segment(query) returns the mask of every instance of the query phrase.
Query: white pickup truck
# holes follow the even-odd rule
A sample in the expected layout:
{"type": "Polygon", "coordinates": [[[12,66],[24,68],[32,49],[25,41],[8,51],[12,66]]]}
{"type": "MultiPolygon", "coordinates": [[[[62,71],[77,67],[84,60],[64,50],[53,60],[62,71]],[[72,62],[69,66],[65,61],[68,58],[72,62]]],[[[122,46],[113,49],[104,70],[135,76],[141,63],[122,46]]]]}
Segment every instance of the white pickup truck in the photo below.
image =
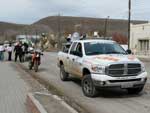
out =
{"type": "Polygon", "coordinates": [[[69,45],[65,45],[63,49],[63,51],[58,52],[58,65],[60,68],[60,76],[61,80],[65,81],[68,79],[69,75],[72,75],[81,79],[82,83],[82,89],[85,96],[92,97],[96,96],[99,88],[105,88],[110,87],[108,88],[118,87],[123,89],[127,89],[128,93],[132,94],[136,94],[142,91],[147,79],[147,73],[143,64],[143,63],[134,56],[125,51],[120,45],[113,41],[109,40],[100,40],[95,39],[91,40],[81,40],[72,42],[72,43],[69,49],[68,50],[69,45]]]}

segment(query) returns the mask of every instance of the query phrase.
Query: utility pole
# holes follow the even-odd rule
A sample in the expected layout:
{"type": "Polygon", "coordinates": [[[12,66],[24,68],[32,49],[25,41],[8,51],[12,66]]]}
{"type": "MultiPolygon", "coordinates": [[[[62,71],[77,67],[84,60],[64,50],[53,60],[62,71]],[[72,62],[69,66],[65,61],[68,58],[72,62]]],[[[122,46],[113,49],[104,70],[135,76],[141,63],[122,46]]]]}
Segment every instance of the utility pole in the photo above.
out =
{"type": "Polygon", "coordinates": [[[130,30],[131,18],[131,0],[129,0],[128,6],[129,4],[128,8],[129,8],[128,14],[129,12],[128,21],[128,49],[130,49],[130,30]]]}
{"type": "Polygon", "coordinates": [[[61,39],[60,41],[61,37],[61,17],[60,12],[57,17],[58,30],[58,49],[61,49],[61,39]]]}
{"type": "Polygon", "coordinates": [[[104,32],[104,39],[106,39],[107,33],[107,28],[108,24],[109,16],[105,19],[105,23],[104,32]]]}
{"type": "Polygon", "coordinates": [[[35,45],[37,49],[37,36],[38,34],[36,29],[35,33],[36,35],[35,39],[36,37],[35,41],[35,45]]]}
{"type": "Polygon", "coordinates": [[[86,30],[85,29],[85,25],[84,18],[83,18],[82,22],[81,26],[82,25],[81,27],[82,31],[81,29],[82,36],[84,34],[86,30]]]}

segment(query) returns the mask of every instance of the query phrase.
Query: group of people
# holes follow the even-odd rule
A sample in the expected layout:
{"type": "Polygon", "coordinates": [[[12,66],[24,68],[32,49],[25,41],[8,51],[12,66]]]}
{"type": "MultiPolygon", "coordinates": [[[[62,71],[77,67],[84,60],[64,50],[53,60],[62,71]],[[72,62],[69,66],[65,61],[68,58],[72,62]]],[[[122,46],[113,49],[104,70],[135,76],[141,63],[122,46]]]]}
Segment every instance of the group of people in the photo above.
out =
{"type": "Polygon", "coordinates": [[[4,59],[4,55],[5,57],[4,53],[7,52],[8,52],[8,61],[9,61],[13,60],[11,58],[13,49],[11,43],[6,47],[2,44],[0,44],[0,61],[3,61],[4,59]]]}
{"type": "Polygon", "coordinates": [[[13,47],[12,43],[8,43],[10,44],[6,46],[2,44],[0,44],[0,61],[3,61],[5,56],[4,53],[7,52],[8,54],[8,61],[12,61],[12,54],[14,51],[15,57],[15,63],[17,60],[19,56],[19,61],[22,62],[24,61],[24,57],[25,55],[28,51],[28,44],[26,43],[17,42],[13,47]]]}

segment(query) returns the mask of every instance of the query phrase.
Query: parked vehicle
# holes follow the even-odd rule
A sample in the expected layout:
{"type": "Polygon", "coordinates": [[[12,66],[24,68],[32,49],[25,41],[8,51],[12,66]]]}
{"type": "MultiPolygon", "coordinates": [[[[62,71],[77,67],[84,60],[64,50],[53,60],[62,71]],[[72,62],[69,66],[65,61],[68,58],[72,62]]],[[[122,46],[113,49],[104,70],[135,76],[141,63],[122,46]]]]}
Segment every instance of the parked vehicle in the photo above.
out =
{"type": "Polygon", "coordinates": [[[142,91],[147,79],[147,73],[144,66],[142,62],[134,56],[132,55],[130,50],[126,51],[118,44],[116,42],[108,40],[98,40],[95,39],[91,40],[85,40],[73,41],[68,51],[63,50],[58,53],[58,65],[60,69],[60,77],[62,81],[66,81],[70,75],[74,76],[80,79],[81,79],[82,86],[82,90],[85,96],[92,97],[96,96],[99,88],[108,88],[118,87],[123,89],[127,89],[128,93],[132,94],[136,94],[142,91]]]}
{"type": "Polygon", "coordinates": [[[30,70],[32,70],[33,67],[36,73],[37,72],[40,64],[41,64],[41,55],[42,55],[44,54],[38,51],[35,51],[30,54],[32,54],[29,60],[29,65],[28,65],[30,70]]]}

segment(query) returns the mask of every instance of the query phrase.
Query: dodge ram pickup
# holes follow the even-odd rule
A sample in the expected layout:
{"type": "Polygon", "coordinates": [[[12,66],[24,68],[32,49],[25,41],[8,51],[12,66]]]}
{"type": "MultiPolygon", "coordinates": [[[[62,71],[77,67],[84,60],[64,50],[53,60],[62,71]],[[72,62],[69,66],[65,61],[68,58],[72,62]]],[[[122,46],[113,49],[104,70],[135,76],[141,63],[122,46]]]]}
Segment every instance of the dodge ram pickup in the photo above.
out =
{"type": "Polygon", "coordinates": [[[74,76],[80,79],[81,79],[82,90],[85,96],[92,97],[96,96],[99,88],[111,88],[116,87],[124,89],[127,89],[128,93],[132,94],[136,94],[141,92],[143,89],[147,79],[147,73],[144,66],[142,62],[133,55],[128,52],[130,51],[125,51],[121,46],[114,41],[108,40],[102,40],[94,39],[92,40],[80,40],[74,41],[69,45],[64,45],[63,50],[58,53],[58,65],[60,68],[60,77],[62,81],[66,81],[68,79],[69,75],[74,76]]]}

